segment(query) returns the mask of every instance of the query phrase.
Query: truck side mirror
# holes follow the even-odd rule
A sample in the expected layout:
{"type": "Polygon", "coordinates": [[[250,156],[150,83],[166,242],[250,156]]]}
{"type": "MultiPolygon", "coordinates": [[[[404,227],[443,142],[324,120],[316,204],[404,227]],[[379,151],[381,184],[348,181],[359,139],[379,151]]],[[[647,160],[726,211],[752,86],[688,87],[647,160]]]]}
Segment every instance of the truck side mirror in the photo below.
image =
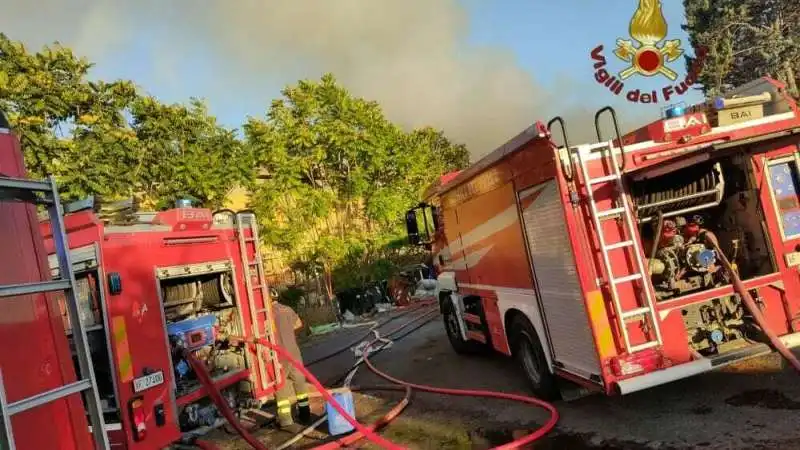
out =
{"type": "Polygon", "coordinates": [[[441,225],[439,219],[439,215],[440,211],[438,207],[433,206],[432,205],[430,209],[431,213],[432,221],[434,233],[438,232],[441,228],[440,227],[441,225]]]}
{"type": "Polygon", "coordinates": [[[412,245],[419,245],[420,241],[416,210],[413,209],[406,212],[406,226],[409,242],[412,245]]]}

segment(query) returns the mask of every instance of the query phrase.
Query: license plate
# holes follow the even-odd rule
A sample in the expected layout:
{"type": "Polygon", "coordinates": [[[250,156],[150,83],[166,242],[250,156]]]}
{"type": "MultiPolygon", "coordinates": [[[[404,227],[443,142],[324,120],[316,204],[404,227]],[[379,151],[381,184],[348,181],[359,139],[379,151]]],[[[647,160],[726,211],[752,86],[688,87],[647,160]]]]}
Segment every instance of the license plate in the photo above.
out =
{"type": "Polygon", "coordinates": [[[164,376],[162,371],[158,371],[158,372],[151,374],[138,378],[133,381],[134,387],[134,392],[137,393],[153,387],[164,383],[164,376]]]}

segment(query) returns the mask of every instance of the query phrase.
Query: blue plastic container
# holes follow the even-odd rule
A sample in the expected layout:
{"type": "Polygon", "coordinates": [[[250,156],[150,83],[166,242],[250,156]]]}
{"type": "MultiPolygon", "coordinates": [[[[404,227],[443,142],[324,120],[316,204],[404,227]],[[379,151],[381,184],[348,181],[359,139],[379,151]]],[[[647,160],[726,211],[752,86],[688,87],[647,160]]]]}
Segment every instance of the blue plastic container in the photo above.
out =
{"type": "MultiPolygon", "coordinates": [[[[330,435],[335,436],[347,433],[353,431],[354,427],[334,408],[330,402],[326,402],[326,409],[329,432],[330,435]]],[[[333,397],[351,417],[355,417],[355,407],[352,392],[337,393],[332,393],[333,397]]]]}

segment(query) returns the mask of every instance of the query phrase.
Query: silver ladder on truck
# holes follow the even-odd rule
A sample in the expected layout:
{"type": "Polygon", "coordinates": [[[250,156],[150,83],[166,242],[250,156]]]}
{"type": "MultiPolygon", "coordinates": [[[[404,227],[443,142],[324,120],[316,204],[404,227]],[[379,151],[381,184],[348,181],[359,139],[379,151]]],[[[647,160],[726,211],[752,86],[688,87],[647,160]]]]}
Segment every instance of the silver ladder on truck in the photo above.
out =
{"type": "Polygon", "coordinates": [[[594,226],[597,231],[598,238],[601,249],[602,260],[613,302],[616,317],[624,339],[625,350],[629,353],[633,353],[661,345],[662,339],[657,319],[653,294],[649,286],[648,273],[637,236],[637,230],[631,205],[625,191],[622,175],[624,170],[625,158],[622,140],[614,110],[610,106],[597,111],[595,118],[595,125],[599,142],[604,142],[599,124],[599,119],[602,113],[607,111],[611,113],[619,147],[621,164],[614,155],[614,140],[608,141],[607,146],[600,150],[602,157],[606,159],[612,173],[604,176],[590,178],[586,158],[590,152],[578,150],[578,160],[581,172],[586,188],[594,226]],[[635,262],[634,272],[617,278],[612,268],[610,252],[618,249],[630,252],[635,262]],[[607,243],[603,230],[603,221],[620,216],[624,224],[625,236],[621,242],[607,243]],[[624,310],[621,305],[618,288],[621,284],[640,282],[640,288],[635,290],[637,294],[637,308],[624,310]],[[611,185],[617,197],[617,202],[608,209],[599,210],[592,188],[611,185]],[[649,332],[645,333],[647,341],[632,346],[627,326],[632,319],[643,324],[649,332]]]}
{"type": "MultiPolygon", "coordinates": [[[[254,335],[266,339],[271,340],[274,335],[274,328],[271,300],[267,284],[259,247],[259,239],[257,219],[254,213],[248,212],[237,212],[236,217],[236,224],[242,262],[252,329],[254,335]],[[255,291],[260,292],[264,307],[260,308],[255,306],[255,291]],[[254,260],[249,258],[249,248],[253,248],[254,260]],[[267,325],[263,332],[259,323],[263,321],[267,325]],[[250,231],[249,237],[245,232],[249,227],[250,231]],[[253,275],[256,279],[254,284],[253,275]]],[[[273,350],[259,347],[257,351],[259,356],[266,353],[273,366],[275,378],[272,382],[268,384],[264,358],[258,357],[256,363],[261,377],[262,389],[266,389],[278,380],[281,366],[276,354],[273,350]]]]}
{"type": "Polygon", "coordinates": [[[0,285],[0,299],[11,297],[51,292],[64,291],[66,306],[73,329],[73,338],[79,366],[81,380],[9,403],[6,394],[1,371],[0,372],[0,420],[3,424],[0,428],[0,447],[10,450],[16,450],[11,421],[12,416],[48,403],[79,393],[84,392],[95,448],[99,450],[106,450],[110,448],[102,413],[102,409],[85,329],[81,320],[76,295],[76,282],[69,251],[57,187],[53,178],[43,181],[0,177],[0,201],[17,201],[45,205],[48,211],[56,253],[61,271],[61,278],[56,280],[9,285],[0,285]]]}

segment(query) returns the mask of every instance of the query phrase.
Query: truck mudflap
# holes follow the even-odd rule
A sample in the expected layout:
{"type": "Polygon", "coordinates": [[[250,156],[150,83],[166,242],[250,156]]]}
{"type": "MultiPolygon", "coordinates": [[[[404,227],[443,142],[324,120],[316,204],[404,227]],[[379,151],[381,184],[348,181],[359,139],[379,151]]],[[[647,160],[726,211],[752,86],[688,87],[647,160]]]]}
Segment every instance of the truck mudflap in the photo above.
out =
{"type": "MultiPolygon", "coordinates": [[[[686,363],[627,379],[614,381],[614,391],[619,395],[625,395],[653,387],[714,370],[736,362],[773,353],[772,348],[766,344],[755,344],[745,348],[727,353],[713,358],[702,358],[686,363]]],[[[789,349],[800,347],[800,332],[796,332],[779,337],[784,345],[789,349]]]]}

